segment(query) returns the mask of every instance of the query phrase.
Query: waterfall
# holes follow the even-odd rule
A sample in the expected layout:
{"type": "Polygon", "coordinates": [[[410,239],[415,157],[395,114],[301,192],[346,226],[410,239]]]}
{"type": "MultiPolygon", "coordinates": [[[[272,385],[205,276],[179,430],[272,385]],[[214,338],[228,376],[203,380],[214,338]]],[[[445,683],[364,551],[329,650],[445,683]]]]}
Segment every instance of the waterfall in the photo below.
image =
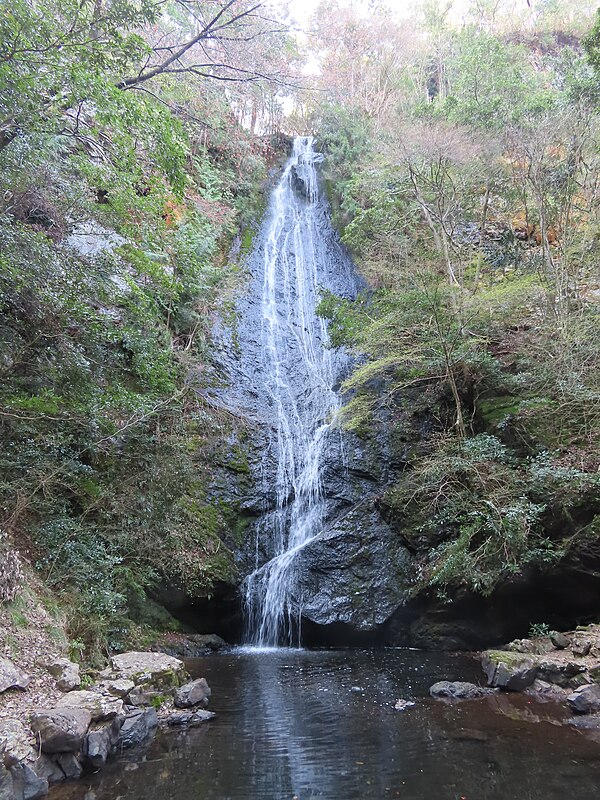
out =
{"type": "Polygon", "coordinates": [[[326,202],[320,197],[317,167],[323,156],[315,151],[314,137],[297,137],[294,143],[293,152],[274,191],[261,235],[257,271],[262,281],[260,304],[260,371],[264,400],[270,411],[272,431],[270,454],[276,462],[275,489],[275,509],[267,517],[266,530],[261,531],[269,545],[269,561],[256,565],[255,571],[245,580],[245,593],[248,642],[260,646],[300,643],[300,622],[302,599],[297,593],[297,554],[323,529],[326,513],[322,482],[323,457],[330,431],[331,420],[340,403],[333,387],[338,377],[333,352],[328,348],[326,322],[316,314],[320,287],[327,284],[328,268],[332,268],[331,239],[333,235],[326,202]]]}

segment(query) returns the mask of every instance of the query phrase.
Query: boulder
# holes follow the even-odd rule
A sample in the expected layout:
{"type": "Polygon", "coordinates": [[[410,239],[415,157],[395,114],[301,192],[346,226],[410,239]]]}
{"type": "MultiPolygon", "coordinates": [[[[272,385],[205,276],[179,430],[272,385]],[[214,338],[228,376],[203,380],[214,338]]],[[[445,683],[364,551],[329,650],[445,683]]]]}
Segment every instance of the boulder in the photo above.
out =
{"type": "Polygon", "coordinates": [[[203,656],[215,651],[227,649],[229,645],[226,641],[216,634],[192,634],[188,635],[176,634],[167,634],[158,641],[152,646],[153,650],[182,658],[186,658],[203,656]]]}
{"type": "Polygon", "coordinates": [[[124,720],[119,733],[118,745],[124,749],[140,745],[142,743],[152,736],[158,724],[158,717],[155,709],[150,708],[148,709],[137,709],[128,713],[124,720]]]}
{"type": "Polygon", "coordinates": [[[381,518],[376,510],[363,507],[344,515],[328,530],[317,536],[298,552],[295,559],[296,586],[293,595],[304,599],[301,606],[303,617],[319,625],[344,624],[359,632],[372,632],[390,618],[392,614],[407,602],[410,596],[410,579],[413,569],[410,553],[400,542],[391,529],[381,518]]]}
{"type": "Polygon", "coordinates": [[[12,688],[17,688],[23,690],[27,688],[30,682],[29,676],[21,669],[8,659],[0,656],[0,693],[12,688]]]}
{"type": "Polygon", "coordinates": [[[600,711],[600,685],[596,684],[588,684],[580,687],[567,697],[567,702],[573,711],[577,713],[589,714],[600,711]]]}
{"type": "Polygon", "coordinates": [[[559,661],[549,656],[540,658],[537,665],[538,669],[537,677],[545,681],[556,684],[563,687],[572,687],[577,685],[579,681],[577,676],[586,671],[586,664],[574,659],[570,659],[564,660],[561,656],[559,661]]]}
{"type": "Polygon", "coordinates": [[[468,699],[477,698],[492,694],[496,691],[490,688],[478,686],[472,683],[459,681],[452,682],[448,681],[439,681],[431,686],[429,692],[432,697],[437,698],[462,699],[468,699]]]}
{"type": "Polygon", "coordinates": [[[202,710],[196,710],[192,711],[183,711],[170,713],[164,718],[164,722],[169,726],[180,727],[196,727],[210,720],[217,715],[213,712],[202,710]]]}
{"type": "Polygon", "coordinates": [[[552,643],[556,649],[561,650],[568,648],[571,644],[571,639],[563,633],[559,632],[554,632],[550,634],[550,639],[552,643]]]}
{"type": "Polygon", "coordinates": [[[174,705],[179,708],[189,708],[200,705],[207,706],[211,694],[211,690],[207,682],[204,678],[200,678],[183,685],[175,690],[174,699],[174,705]]]}
{"type": "Polygon", "coordinates": [[[83,709],[89,712],[93,721],[107,720],[113,718],[123,711],[123,700],[110,695],[104,695],[97,692],[85,690],[79,690],[66,693],[59,701],[58,708],[68,708],[83,709]]]}
{"type": "Polygon", "coordinates": [[[128,694],[134,689],[135,685],[133,681],[126,679],[116,679],[112,680],[108,679],[96,684],[94,690],[106,695],[111,695],[123,699],[127,698],[128,694]]]}
{"type": "Polygon", "coordinates": [[[119,716],[114,718],[111,722],[96,726],[89,730],[85,738],[83,749],[83,755],[85,763],[90,765],[94,769],[99,769],[104,766],[108,758],[116,749],[125,716],[119,716]]]}
{"type": "Polygon", "coordinates": [[[51,675],[56,679],[58,688],[62,691],[69,692],[81,686],[81,679],[79,669],[79,665],[65,658],[58,658],[46,665],[51,675]]]}
{"type": "Polygon", "coordinates": [[[91,722],[92,716],[88,710],[81,708],[57,708],[48,710],[41,710],[32,714],[31,723],[32,730],[40,737],[42,751],[51,754],[65,752],[77,752],[81,749],[85,735],[91,722]]]}
{"type": "Polygon", "coordinates": [[[115,678],[131,680],[137,686],[149,686],[158,691],[169,691],[184,682],[186,675],[185,667],[181,660],[163,653],[151,652],[127,652],[111,658],[111,671],[103,677],[111,679],[115,678]]]}
{"type": "Polygon", "coordinates": [[[13,766],[29,758],[36,753],[33,745],[31,732],[20,720],[13,718],[0,719],[0,760],[7,767],[13,766]]]}
{"type": "Polygon", "coordinates": [[[55,761],[63,773],[66,779],[71,780],[79,778],[81,776],[83,769],[82,765],[78,757],[75,753],[60,753],[53,757],[55,761]]]}
{"type": "Polygon", "coordinates": [[[482,665],[490,686],[513,691],[519,691],[531,685],[538,675],[538,665],[534,657],[526,654],[504,651],[488,651],[483,654],[482,665]]]}
{"type": "Polygon", "coordinates": [[[30,765],[26,764],[20,764],[10,768],[13,782],[13,793],[12,797],[19,800],[35,800],[44,796],[48,793],[49,787],[48,781],[44,778],[37,775],[30,765]]]}
{"type": "Polygon", "coordinates": [[[592,643],[588,640],[579,640],[573,642],[572,647],[572,652],[574,656],[579,657],[584,657],[588,656],[590,652],[592,647],[592,643]]]}
{"type": "Polygon", "coordinates": [[[0,800],[15,800],[15,796],[13,792],[13,778],[8,768],[4,767],[4,765],[0,763],[0,800]]]}
{"type": "Polygon", "coordinates": [[[54,758],[42,753],[35,761],[32,766],[37,776],[44,779],[51,785],[64,781],[66,777],[59,765],[53,760],[54,758]]]}

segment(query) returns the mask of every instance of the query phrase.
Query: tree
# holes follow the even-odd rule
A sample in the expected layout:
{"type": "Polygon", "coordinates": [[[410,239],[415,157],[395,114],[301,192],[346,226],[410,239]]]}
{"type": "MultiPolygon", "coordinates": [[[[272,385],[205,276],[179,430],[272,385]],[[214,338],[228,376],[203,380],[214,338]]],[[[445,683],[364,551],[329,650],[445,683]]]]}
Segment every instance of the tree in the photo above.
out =
{"type": "Polygon", "coordinates": [[[115,100],[115,91],[139,90],[156,96],[161,94],[161,81],[183,75],[231,83],[271,82],[280,85],[286,82],[284,62],[279,58],[271,69],[261,44],[282,45],[283,26],[262,12],[265,3],[245,0],[128,0],[107,3],[102,0],[14,0],[0,0],[0,104],[0,150],[22,132],[39,131],[51,133],[61,129],[64,113],[89,105],[97,108],[115,100]]]}

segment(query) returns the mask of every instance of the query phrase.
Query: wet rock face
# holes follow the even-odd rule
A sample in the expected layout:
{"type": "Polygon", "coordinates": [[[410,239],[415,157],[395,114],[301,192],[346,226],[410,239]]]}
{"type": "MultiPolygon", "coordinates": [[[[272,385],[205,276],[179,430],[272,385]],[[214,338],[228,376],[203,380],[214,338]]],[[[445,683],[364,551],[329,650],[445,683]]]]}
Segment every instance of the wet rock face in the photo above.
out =
{"type": "Polygon", "coordinates": [[[357,631],[372,631],[379,627],[400,607],[407,603],[409,588],[410,558],[406,550],[397,541],[390,529],[380,518],[376,511],[365,504],[365,508],[356,508],[340,518],[329,529],[306,546],[298,555],[298,580],[296,591],[303,617],[318,625],[347,624],[357,631]]]}

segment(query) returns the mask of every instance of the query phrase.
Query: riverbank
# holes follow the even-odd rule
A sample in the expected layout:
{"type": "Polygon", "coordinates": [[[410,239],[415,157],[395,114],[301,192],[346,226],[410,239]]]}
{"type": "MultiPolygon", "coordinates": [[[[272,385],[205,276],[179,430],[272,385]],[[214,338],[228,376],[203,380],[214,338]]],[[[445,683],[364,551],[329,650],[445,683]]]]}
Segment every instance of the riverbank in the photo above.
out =
{"type": "MultiPolygon", "coordinates": [[[[116,753],[139,746],[151,739],[158,727],[193,728],[206,722],[216,715],[206,709],[212,691],[204,677],[191,680],[182,660],[160,652],[129,652],[110,657],[108,666],[92,676],[89,672],[82,678],[78,665],[67,658],[44,652],[43,642],[37,659],[30,653],[29,665],[31,673],[7,658],[0,656],[0,800],[36,800],[46,795],[52,785],[101,770],[116,753]]],[[[202,649],[199,636],[186,647],[196,647],[196,652],[209,652],[219,644],[218,637],[205,637],[211,642],[202,649]]],[[[176,636],[173,645],[184,647],[182,637],[176,636]]]]}

